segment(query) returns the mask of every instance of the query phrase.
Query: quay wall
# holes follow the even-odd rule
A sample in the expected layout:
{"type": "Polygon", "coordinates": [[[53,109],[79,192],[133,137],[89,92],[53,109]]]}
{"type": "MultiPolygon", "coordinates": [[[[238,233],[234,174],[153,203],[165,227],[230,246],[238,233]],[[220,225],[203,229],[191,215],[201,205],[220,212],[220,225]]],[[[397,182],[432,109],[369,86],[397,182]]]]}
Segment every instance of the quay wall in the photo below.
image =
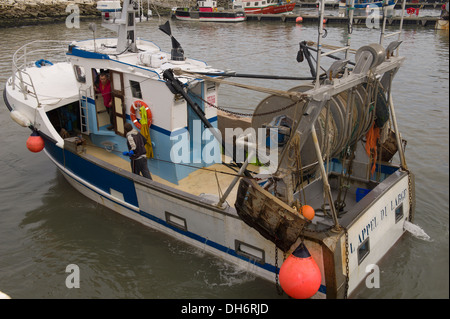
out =
{"type": "MultiPolygon", "coordinates": [[[[96,8],[97,4],[97,0],[0,0],[0,27],[13,27],[27,25],[43,24],[57,22],[64,22],[73,11],[66,9],[71,5],[75,5],[79,8],[80,20],[84,20],[100,18],[101,14],[96,8]]],[[[150,8],[154,14],[165,15],[169,15],[171,7],[167,7],[167,0],[161,1],[161,5],[156,1],[150,0],[150,8]]],[[[147,0],[142,0],[143,11],[146,12],[147,6],[147,0]]]]}
{"type": "Polygon", "coordinates": [[[93,18],[100,17],[100,13],[96,8],[96,1],[92,0],[0,0],[0,27],[12,27],[16,26],[40,24],[51,23],[59,21],[64,21],[70,15],[71,11],[66,12],[66,8],[70,5],[77,5],[80,13],[80,18],[93,18]]]}

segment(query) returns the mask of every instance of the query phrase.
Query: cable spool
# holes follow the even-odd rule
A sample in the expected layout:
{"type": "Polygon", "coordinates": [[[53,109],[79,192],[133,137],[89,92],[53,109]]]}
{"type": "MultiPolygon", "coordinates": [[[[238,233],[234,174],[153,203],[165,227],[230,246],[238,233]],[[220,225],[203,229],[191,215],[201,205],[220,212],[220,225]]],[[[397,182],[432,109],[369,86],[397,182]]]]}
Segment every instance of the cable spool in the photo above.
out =
{"type": "MultiPolygon", "coordinates": [[[[327,107],[324,107],[321,111],[315,125],[318,140],[322,154],[334,157],[341,153],[347,146],[354,143],[367,133],[374,119],[374,112],[371,112],[365,104],[367,100],[367,92],[364,86],[360,85],[353,91],[351,101],[352,106],[349,106],[349,92],[345,91],[332,97],[328,103],[329,112],[327,116],[327,107]],[[348,114],[352,115],[349,118],[348,114]]],[[[314,151],[314,145],[311,136],[308,136],[306,141],[300,153],[304,174],[308,174],[313,173],[317,166],[317,159],[314,151]]],[[[299,86],[290,90],[304,92],[306,86],[299,86]]]]}
{"type": "MultiPolygon", "coordinates": [[[[375,113],[368,102],[373,101],[373,97],[368,97],[367,84],[356,86],[352,91],[345,91],[333,96],[322,110],[317,119],[315,127],[318,140],[322,154],[330,157],[336,157],[348,146],[354,143],[367,133],[375,118],[375,113]]],[[[313,173],[317,167],[317,160],[311,135],[301,137],[306,139],[301,150],[295,148],[298,143],[291,144],[296,134],[297,141],[301,138],[298,132],[290,131],[297,126],[296,121],[301,118],[307,102],[303,101],[297,103],[286,97],[271,95],[260,102],[255,111],[252,120],[252,126],[256,131],[262,127],[275,127],[289,133],[288,137],[278,138],[279,156],[279,168],[286,166],[291,170],[296,169],[296,157],[301,156],[302,173],[306,175],[313,173]],[[291,138],[290,148],[286,150],[287,142],[291,138]],[[284,154],[287,159],[282,159],[284,154]]],[[[306,92],[314,87],[310,83],[292,88],[288,91],[301,92],[306,92]]],[[[383,101],[383,90],[379,85],[379,96],[377,106],[383,101]]]]}

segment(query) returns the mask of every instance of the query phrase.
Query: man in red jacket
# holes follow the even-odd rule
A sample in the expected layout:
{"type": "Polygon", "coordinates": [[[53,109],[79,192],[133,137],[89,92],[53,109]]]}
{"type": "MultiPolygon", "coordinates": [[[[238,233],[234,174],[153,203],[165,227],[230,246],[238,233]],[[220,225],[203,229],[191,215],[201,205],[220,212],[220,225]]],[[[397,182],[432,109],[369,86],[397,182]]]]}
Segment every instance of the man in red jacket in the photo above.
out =
{"type": "Polygon", "coordinates": [[[114,128],[113,124],[114,122],[113,112],[112,107],[111,83],[109,79],[109,75],[106,73],[101,73],[99,77],[100,81],[97,88],[96,87],[96,91],[102,94],[104,105],[109,115],[111,125],[106,128],[109,130],[113,130],[114,128]]]}

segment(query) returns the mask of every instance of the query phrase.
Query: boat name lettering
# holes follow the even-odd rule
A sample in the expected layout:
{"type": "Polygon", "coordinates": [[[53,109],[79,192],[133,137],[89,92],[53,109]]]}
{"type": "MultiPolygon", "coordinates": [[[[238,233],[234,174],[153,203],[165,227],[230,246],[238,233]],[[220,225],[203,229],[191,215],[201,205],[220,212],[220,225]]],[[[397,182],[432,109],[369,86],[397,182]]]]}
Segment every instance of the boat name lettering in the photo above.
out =
{"type": "Polygon", "coordinates": [[[399,193],[397,197],[393,200],[391,200],[391,211],[394,211],[403,201],[406,197],[406,189],[405,189],[400,193],[399,193]]]}
{"type": "MultiPolygon", "coordinates": [[[[358,233],[358,247],[380,224],[382,222],[387,219],[390,214],[403,202],[406,197],[407,193],[407,189],[406,188],[400,192],[390,201],[390,206],[389,204],[385,206],[381,209],[379,215],[379,219],[378,216],[373,216],[358,233]]],[[[354,243],[350,243],[350,253],[354,253],[356,251],[354,243]]]]}

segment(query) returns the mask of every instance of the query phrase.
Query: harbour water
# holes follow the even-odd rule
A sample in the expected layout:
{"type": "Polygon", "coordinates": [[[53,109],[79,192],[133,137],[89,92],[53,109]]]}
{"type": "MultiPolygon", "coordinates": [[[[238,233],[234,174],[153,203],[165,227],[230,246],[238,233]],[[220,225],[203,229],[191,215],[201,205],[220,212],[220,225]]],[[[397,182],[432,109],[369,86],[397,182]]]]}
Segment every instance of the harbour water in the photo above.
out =
{"type": "MultiPolygon", "coordinates": [[[[0,105],[0,212],[0,290],[14,298],[207,298],[215,299],[243,298],[288,298],[286,294],[278,295],[275,285],[208,254],[129,220],[87,199],[68,184],[43,152],[35,154],[28,151],[25,145],[30,131],[12,122],[2,99],[0,105]],[[66,267],[73,264],[79,267],[80,287],[68,289],[66,267]]],[[[416,177],[416,211],[414,223],[430,237],[426,240],[407,232],[380,263],[380,287],[368,289],[363,282],[352,297],[366,299],[449,298],[449,34],[426,27],[405,27],[400,50],[407,59],[394,81],[394,100],[402,137],[408,141],[406,151],[408,165],[416,177]]],[[[277,22],[247,22],[232,24],[185,22],[171,20],[173,34],[182,45],[187,56],[203,60],[216,67],[232,69],[238,72],[296,76],[309,76],[307,65],[295,62],[299,43],[304,40],[317,41],[317,26],[277,22]]],[[[11,72],[11,57],[20,46],[35,39],[66,40],[90,38],[89,22],[82,22],[79,28],[67,28],[64,23],[50,25],[0,29],[0,87],[2,91],[11,72]]],[[[218,105],[231,109],[251,112],[265,95],[222,86],[218,105]]],[[[138,24],[138,36],[155,41],[164,51],[170,51],[170,39],[156,28],[166,20],[156,18],[138,24]]],[[[356,25],[351,40],[353,49],[379,39],[379,31],[356,25]]],[[[343,45],[347,37],[347,26],[330,25],[324,42],[328,44],[343,45]]],[[[299,84],[292,81],[271,81],[252,80],[247,83],[276,88],[289,88],[299,84]]],[[[113,36],[97,22],[97,37],[113,36]]]]}

